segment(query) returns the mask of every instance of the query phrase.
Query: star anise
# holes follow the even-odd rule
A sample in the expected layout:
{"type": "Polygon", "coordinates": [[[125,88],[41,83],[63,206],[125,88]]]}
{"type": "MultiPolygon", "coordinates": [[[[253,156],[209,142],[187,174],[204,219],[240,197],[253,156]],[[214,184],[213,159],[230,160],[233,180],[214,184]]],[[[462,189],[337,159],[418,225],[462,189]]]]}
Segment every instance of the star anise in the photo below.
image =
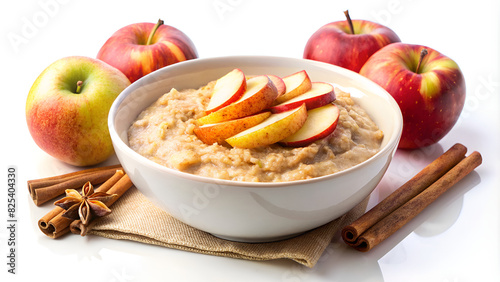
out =
{"type": "Polygon", "coordinates": [[[55,202],[54,204],[66,210],[62,216],[75,220],[80,219],[83,225],[87,225],[93,217],[102,217],[112,212],[103,202],[106,202],[117,196],[116,194],[109,194],[102,192],[94,192],[94,188],[90,182],[86,182],[82,189],[81,195],[76,189],[69,189],[65,190],[66,195],[67,196],[55,202]]]}

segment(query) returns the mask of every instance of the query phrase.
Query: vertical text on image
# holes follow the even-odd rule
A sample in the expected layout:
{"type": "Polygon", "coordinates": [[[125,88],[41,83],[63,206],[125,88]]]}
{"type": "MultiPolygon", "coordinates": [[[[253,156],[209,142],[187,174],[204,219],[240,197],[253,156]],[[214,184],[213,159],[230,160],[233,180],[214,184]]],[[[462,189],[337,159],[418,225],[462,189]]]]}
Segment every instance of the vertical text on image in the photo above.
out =
{"type": "Polygon", "coordinates": [[[6,189],[7,193],[7,217],[6,228],[8,232],[7,245],[7,250],[8,250],[6,258],[7,272],[12,274],[16,274],[17,260],[18,262],[17,251],[17,219],[16,215],[17,209],[17,196],[16,198],[17,190],[17,170],[15,166],[9,166],[7,169],[7,185],[6,189]]]}

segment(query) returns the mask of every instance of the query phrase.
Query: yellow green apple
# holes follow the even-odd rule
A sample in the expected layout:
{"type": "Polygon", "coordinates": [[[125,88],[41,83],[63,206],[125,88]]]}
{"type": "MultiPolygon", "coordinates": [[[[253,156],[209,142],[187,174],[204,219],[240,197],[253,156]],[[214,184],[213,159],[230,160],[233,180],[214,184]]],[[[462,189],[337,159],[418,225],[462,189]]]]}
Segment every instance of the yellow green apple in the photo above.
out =
{"type": "Polygon", "coordinates": [[[108,112],[115,99],[130,83],[127,77],[117,69],[102,61],[87,57],[73,56],[59,59],[47,67],[38,77],[33,84],[28,95],[25,109],[27,125],[32,138],[39,147],[50,155],[66,163],[77,166],[88,166],[102,162],[112,155],[114,151],[110,137],[107,122],[108,112]]]}

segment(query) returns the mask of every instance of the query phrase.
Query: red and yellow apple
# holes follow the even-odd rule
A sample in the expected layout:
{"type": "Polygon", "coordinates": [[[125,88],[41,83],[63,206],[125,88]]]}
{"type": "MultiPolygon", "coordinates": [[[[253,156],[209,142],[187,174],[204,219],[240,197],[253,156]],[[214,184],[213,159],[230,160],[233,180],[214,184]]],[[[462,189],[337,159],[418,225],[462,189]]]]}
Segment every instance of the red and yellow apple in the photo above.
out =
{"type": "Polygon", "coordinates": [[[457,63],[448,57],[435,50],[425,46],[399,43],[395,43],[385,47],[373,54],[360,71],[360,74],[372,80],[387,90],[394,98],[400,107],[403,117],[403,130],[399,148],[410,149],[419,148],[436,143],[448,133],[457,121],[464,105],[466,93],[464,77],[457,63]]]}
{"type": "Polygon", "coordinates": [[[197,52],[193,43],[187,35],[172,26],[164,25],[161,19],[156,24],[152,23],[137,23],[126,26],[117,31],[106,41],[97,54],[97,58],[115,67],[121,71],[133,82],[145,75],[163,67],[179,62],[197,58],[197,52]]]}
{"type": "Polygon", "coordinates": [[[321,27],[311,36],[306,44],[303,55],[304,58],[329,63],[358,72],[371,55],[386,45],[401,41],[394,31],[387,27],[370,21],[362,20],[351,20],[346,10],[347,20],[329,23],[321,27]]]}
{"type": "Polygon", "coordinates": [[[36,79],[29,92],[26,103],[26,120],[29,131],[34,141],[39,147],[50,155],[66,163],[77,166],[88,166],[102,162],[111,156],[114,152],[107,124],[108,112],[115,99],[130,83],[126,76],[117,69],[99,60],[86,57],[73,56],[60,59],[50,65],[36,79]]]}

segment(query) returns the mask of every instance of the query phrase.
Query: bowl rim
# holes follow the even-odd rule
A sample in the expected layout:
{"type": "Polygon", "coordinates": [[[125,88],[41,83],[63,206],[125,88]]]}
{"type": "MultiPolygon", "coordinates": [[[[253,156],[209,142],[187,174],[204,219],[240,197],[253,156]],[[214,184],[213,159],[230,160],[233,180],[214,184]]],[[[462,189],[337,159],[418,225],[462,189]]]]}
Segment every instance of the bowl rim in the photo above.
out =
{"type": "Polygon", "coordinates": [[[383,88],[369,79],[353,71],[334,65],[322,62],[306,59],[290,57],[258,55],[243,55],[235,56],[233,55],[192,59],[164,67],[148,74],[135,81],[120,93],[111,106],[108,117],[108,126],[110,135],[114,146],[130,157],[150,168],[190,180],[204,183],[249,188],[274,188],[308,184],[338,178],[355,170],[359,170],[385,155],[390,153],[398,144],[402,133],[403,119],[399,106],[392,96],[383,88]],[[308,179],[279,182],[257,182],[241,181],[221,179],[197,175],[181,171],[161,165],[139,154],[129,147],[120,137],[115,127],[114,120],[123,101],[134,92],[137,87],[143,87],[149,81],[157,81],[153,77],[161,73],[202,63],[217,62],[221,60],[242,60],[240,59],[255,60],[294,60],[299,63],[303,62],[321,67],[329,68],[336,72],[340,72],[341,75],[352,77],[366,84],[370,84],[370,87],[377,88],[377,92],[384,93],[388,101],[396,111],[395,130],[385,146],[381,148],[378,152],[366,160],[347,169],[331,174],[308,179]]]}

